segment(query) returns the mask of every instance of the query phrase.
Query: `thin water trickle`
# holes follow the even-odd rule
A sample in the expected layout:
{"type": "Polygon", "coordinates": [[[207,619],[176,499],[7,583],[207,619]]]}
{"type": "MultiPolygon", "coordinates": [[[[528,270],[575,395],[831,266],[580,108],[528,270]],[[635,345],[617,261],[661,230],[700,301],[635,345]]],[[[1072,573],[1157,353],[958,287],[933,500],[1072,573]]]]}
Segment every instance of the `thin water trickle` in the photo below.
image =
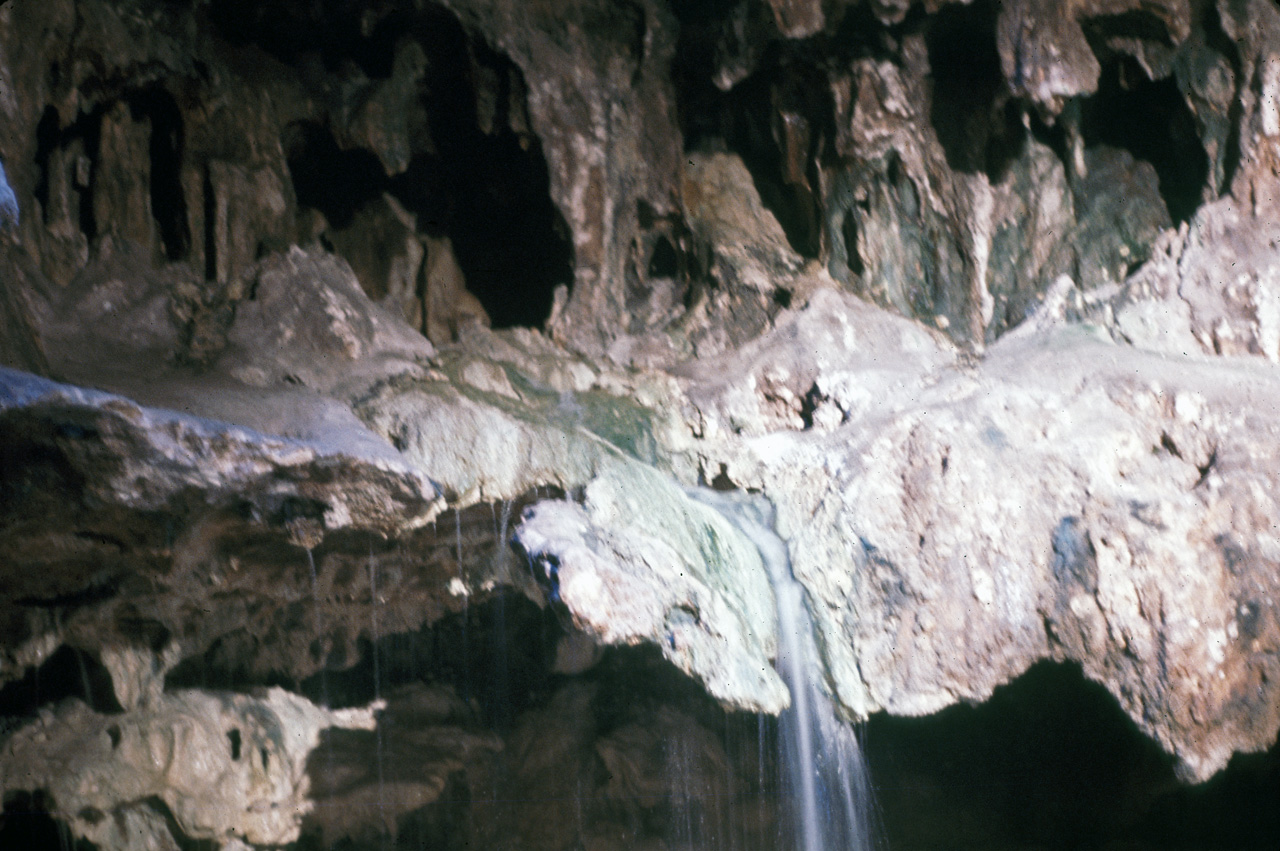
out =
{"type": "Polygon", "coordinates": [[[461,629],[461,679],[460,688],[464,699],[469,699],[470,695],[469,680],[469,669],[470,665],[468,639],[469,603],[470,591],[465,586],[466,582],[463,566],[463,543],[461,517],[461,508],[456,508],[454,513],[455,519],[456,545],[456,559],[459,579],[464,583],[464,592],[462,596],[461,629]]]}
{"type": "MultiPolygon", "coordinates": [[[[321,600],[317,568],[312,548],[306,547],[306,551],[312,589],[313,625],[317,643],[321,650],[320,667],[321,705],[327,708],[331,706],[327,669],[327,662],[323,654],[323,644],[321,600]]],[[[335,759],[332,738],[326,736],[325,754],[329,777],[335,776],[335,759]]]]}
{"type": "Polygon", "coordinates": [[[320,661],[321,696],[322,704],[326,707],[330,706],[326,661],[323,657],[323,645],[321,599],[317,567],[313,551],[309,546],[305,550],[307,557],[311,583],[313,611],[313,625],[318,645],[321,649],[322,657],[320,661]]]}
{"type": "Polygon", "coordinates": [[[507,564],[510,553],[508,545],[508,538],[513,504],[513,500],[503,500],[500,516],[500,526],[496,529],[497,551],[496,555],[498,568],[504,568],[507,564]]]}
{"type": "Polygon", "coordinates": [[[456,543],[456,560],[460,578],[462,578],[463,558],[463,541],[461,515],[461,507],[454,510],[456,543]]]}
{"type": "MultiPolygon", "coordinates": [[[[691,495],[722,513],[757,547],[769,575],[777,602],[779,643],[776,665],[792,696],[791,706],[780,715],[781,765],[793,832],[797,832],[799,851],[873,851],[877,846],[872,814],[874,810],[870,780],[863,753],[852,726],[838,717],[830,697],[823,687],[823,669],[817,649],[814,626],[807,606],[805,590],[793,577],[786,545],[773,530],[773,508],[761,499],[735,498],[727,494],[698,490],[691,495]]],[[[759,769],[763,782],[765,761],[761,752],[759,769]]]]}
{"type": "MultiPolygon", "coordinates": [[[[372,640],[372,655],[374,698],[376,704],[381,701],[379,646],[378,608],[380,604],[377,591],[377,566],[371,541],[368,566],[371,601],[370,611],[372,640]]],[[[380,811],[385,809],[384,747],[382,726],[380,720],[375,725],[375,752],[378,792],[378,804],[380,811]]],[[[386,849],[387,835],[385,829],[380,833],[382,847],[386,849]]]]}

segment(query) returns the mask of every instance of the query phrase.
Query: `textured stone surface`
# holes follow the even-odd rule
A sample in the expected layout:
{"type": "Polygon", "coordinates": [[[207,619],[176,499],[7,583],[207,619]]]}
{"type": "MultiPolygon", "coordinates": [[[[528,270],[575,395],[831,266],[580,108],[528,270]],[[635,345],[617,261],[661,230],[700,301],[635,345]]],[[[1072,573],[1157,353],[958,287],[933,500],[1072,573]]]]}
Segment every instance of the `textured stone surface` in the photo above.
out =
{"type": "Polygon", "coordinates": [[[475,772],[504,747],[498,735],[479,729],[467,704],[446,688],[418,684],[405,687],[388,696],[374,726],[335,725],[322,733],[320,745],[311,753],[307,768],[313,805],[305,819],[303,831],[329,846],[345,841],[376,843],[384,837],[396,838],[401,819],[439,800],[454,776],[463,771],[475,772]]]}
{"type": "Polygon", "coordinates": [[[616,462],[605,466],[586,488],[582,505],[547,500],[526,512],[515,540],[542,571],[555,599],[568,609],[577,627],[604,645],[656,642],[667,659],[703,683],[708,693],[730,707],[775,714],[790,702],[786,688],[768,661],[777,654],[774,595],[755,547],[722,516],[686,496],[670,481],[641,465],[616,462]]]}
{"type": "Polygon", "coordinates": [[[572,232],[575,268],[572,294],[550,321],[553,333],[585,351],[597,355],[618,335],[614,317],[626,315],[627,287],[636,285],[633,262],[646,254],[638,209],[643,203],[661,217],[676,211],[681,148],[674,92],[667,73],[675,45],[675,25],[666,6],[653,0],[628,0],[622,3],[582,0],[559,3],[508,4],[499,0],[449,0],[445,3],[520,66],[532,83],[527,94],[531,127],[542,141],[551,173],[551,194],[572,232]]]}
{"type": "MultiPolygon", "coordinates": [[[[709,456],[708,467],[724,463],[730,480],[772,495],[797,574],[814,596],[830,668],[841,700],[857,712],[927,713],[958,699],[981,699],[1033,657],[1072,658],[1112,691],[1137,723],[1178,757],[1184,777],[1203,779],[1224,765],[1233,748],[1261,749],[1272,743],[1280,716],[1272,683],[1278,637],[1266,611],[1276,592],[1270,569],[1250,570],[1275,558],[1269,526],[1278,446],[1271,413],[1280,402],[1267,364],[1153,356],[1115,345],[1078,327],[1062,326],[997,344],[977,369],[902,369],[893,385],[856,382],[828,385],[823,403],[836,405],[844,422],[810,430],[748,438],[734,456],[709,456]]],[[[797,331],[776,337],[780,351],[813,349],[826,353],[828,374],[857,350],[798,322],[797,331]]],[[[725,393],[702,409],[743,410],[744,398],[725,393]]],[[[828,305],[823,321],[843,313],[851,325],[866,307],[828,305]]],[[[748,361],[721,367],[726,372],[767,370],[748,361]]],[[[757,422],[768,416],[769,399],[757,393],[757,422]]]]}
{"type": "Polygon", "coordinates": [[[1280,230],[1272,220],[1249,215],[1231,198],[1204,207],[1187,228],[1165,234],[1152,261],[1127,281],[1122,302],[1116,306],[1114,325],[1119,335],[1142,347],[1177,354],[1196,352],[1208,355],[1261,356],[1274,363],[1280,362],[1280,272],[1274,248],[1280,241],[1280,230]]]}
{"type": "Polygon", "coordinates": [[[157,703],[119,716],[100,715],[74,701],[15,732],[0,749],[0,786],[6,790],[47,789],[74,832],[108,849],[145,848],[137,833],[173,842],[167,826],[146,802],[150,798],[160,799],[185,837],[222,843],[240,839],[256,845],[279,845],[297,840],[302,818],[311,808],[305,762],[325,728],[372,729],[375,725],[372,708],[329,712],[281,689],[272,689],[261,697],[183,691],[161,696],[157,703]]]}
{"type": "MultiPolygon", "coordinates": [[[[771,609],[754,556],[680,490],[698,484],[758,490],[772,501],[820,630],[828,683],[849,714],[920,714],[985,697],[1040,659],[1072,660],[1196,781],[1222,768],[1232,752],[1270,747],[1280,723],[1275,529],[1280,288],[1275,226],[1280,168],[1280,14],[1270,2],[925,3],[757,2],[670,5],[659,0],[325,4],[12,3],[0,4],[0,153],[22,217],[0,237],[0,361],[0,420],[0,680],[16,689],[67,658],[83,666],[84,696],[132,723],[179,699],[255,707],[250,699],[176,690],[211,673],[240,688],[282,682],[307,695],[348,689],[400,641],[449,643],[487,605],[545,606],[568,684],[538,680],[538,641],[505,676],[528,677],[523,718],[491,717],[504,742],[481,732],[472,714],[502,701],[444,689],[404,696],[404,726],[333,739],[344,758],[367,766],[325,792],[334,810],[311,825],[324,844],[451,830],[489,839],[527,827],[551,848],[699,844],[652,826],[700,807],[662,773],[683,759],[695,776],[726,767],[714,735],[670,707],[650,725],[600,707],[607,645],[649,644],[728,706],[775,710],[786,701],[771,670],[771,609]],[[486,784],[493,793],[601,791],[585,827],[537,804],[491,823],[455,802],[486,784]],[[388,744],[435,750],[429,765],[367,762],[388,744]],[[552,314],[547,315],[512,310],[537,278],[552,314]],[[366,818],[377,786],[391,783],[400,802],[366,818]],[[672,806],[623,804],[608,796],[667,796],[672,806]],[[679,743],[666,762],[649,758],[660,741],[679,743]],[[536,251],[561,240],[568,258],[536,251]]],[[[160,810],[111,799],[99,820],[56,797],[77,834],[109,847],[181,845],[160,810]]],[[[71,740],[93,734],[83,772],[123,772],[100,713],[66,703],[33,722],[71,740]]],[[[289,841],[298,819],[286,812],[254,837],[211,817],[178,818],[187,837],[257,845],[289,841]]],[[[44,751],[25,760],[32,791],[71,782],[44,751]]],[[[0,747],[28,746],[6,719],[0,747]]],[[[251,799],[231,784],[225,813],[251,799]]]]}

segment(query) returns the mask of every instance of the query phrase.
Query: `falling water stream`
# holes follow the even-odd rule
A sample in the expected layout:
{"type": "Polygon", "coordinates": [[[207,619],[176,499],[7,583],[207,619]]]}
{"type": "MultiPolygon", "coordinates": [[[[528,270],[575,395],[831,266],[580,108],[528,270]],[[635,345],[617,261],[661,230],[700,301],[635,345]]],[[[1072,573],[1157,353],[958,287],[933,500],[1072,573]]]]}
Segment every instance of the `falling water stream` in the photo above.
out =
{"type": "Polygon", "coordinates": [[[690,495],[724,515],[759,549],[777,600],[779,637],[777,666],[792,695],[791,705],[780,717],[782,770],[791,830],[797,834],[799,851],[873,851],[877,846],[873,817],[874,807],[868,769],[854,729],[837,715],[831,699],[823,684],[823,670],[804,588],[793,576],[785,542],[774,532],[772,506],[760,498],[748,499],[699,489],[690,495]]]}

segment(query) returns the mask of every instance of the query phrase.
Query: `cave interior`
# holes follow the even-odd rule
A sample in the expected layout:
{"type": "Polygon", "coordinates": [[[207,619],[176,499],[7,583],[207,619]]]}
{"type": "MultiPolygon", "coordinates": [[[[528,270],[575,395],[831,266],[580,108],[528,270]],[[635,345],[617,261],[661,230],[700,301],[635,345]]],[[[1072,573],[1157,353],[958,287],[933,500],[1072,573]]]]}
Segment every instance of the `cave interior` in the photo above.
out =
{"type": "MultiPolygon", "coordinates": [[[[146,3],[191,24],[251,89],[256,74],[295,98],[271,143],[283,153],[287,214],[247,214],[247,250],[224,207],[236,198],[214,168],[192,166],[262,140],[217,139],[217,117],[200,110],[218,75],[197,60],[185,78],[139,67],[130,76],[90,79],[75,110],[51,102],[39,110],[28,162],[4,161],[35,201],[41,225],[75,247],[46,255],[46,275],[67,280],[107,235],[144,244],[154,269],[186,266],[213,294],[234,272],[289,244],[312,244],[344,258],[371,299],[399,298],[408,321],[427,334],[432,310],[424,272],[397,284],[389,253],[447,238],[461,274],[492,328],[548,331],[555,303],[575,293],[582,250],[554,194],[544,137],[561,131],[531,118],[539,80],[452,11],[463,3],[298,0],[146,3]]],[[[597,648],[591,664],[565,666],[559,656],[576,634],[550,588],[539,586],[507,539],[510,502],[448,511],[410,543],[338,536],[312,551],[278,535],[249,540],[246,558],[285,565],[274,579],[302,602],[271,627],[299,633],[295,647],[256,658],[265,636],[230,632],[172,666],[163,687],[247,694],[278,686],[334,710],[419,691],[449,695],[449,714],[429,724],[497,740],[448,765],[431,802],[370,816],[334,841],[317,817],[305,818],[296,849],[634,848],[796,848],[779,817],[778,729],[771,716],[725,709],[650,648],[597,648]],[[526,576],[431,610],[419,623],[369,605],[374,626],[344,638],[320,625],[331,607],[307,600],[307,564],[357,563],[367,545],[369,563],[394,555],[402,571],[450,559],[526,576]],[[307,667],[279,664],[280,653],[307,656],[307,667]],[[562,841],[569,824],[579,826],[581,845],[562,841]]],[[[1194,108],[1188,60],[1136,58],[1115,45],[1143,37],[1172,53],[1172,36],[1148,13],[1091,17],[1084,30],[1100,70],[1093,91],[1069,97],[1056,115],[1011,89],[1001,67],[996,0],[951,4],[826,3],[835,22],[808,38],[781,38],[770,16],[784,1],[674,0],[657,4],[678,32],[670,71],[681,154],[735,154],[800,261],[834,265],[872,300],[930,322],[946,313],[957,341],[974,343],[941,287],[900,300],[871,281],[883,261],[867,254],[868,236],[895,212],[918,209],[919,174],[892,156],[854,163],[828,75],[853,63],[908,65],[905,45],[919,43],[930,70],[928,124],[949,171],[1005,185],[1039,147],[1051,152],[1080,219],[1115,200],[1075,170],[1076,144],[1097,163],[1123,161],[1154,178],[1154,219],[1181,226],[1231,186],[1240,142],[1232,132],[1206,146],[1211,121],[1194,108]],[[716,75],[734,61],[741,65],[727,87],[716,75]]],[[[1173,762],[1076,663],[1045,660],[980,701],[915,718],[876,713],[858,725],[875,786],[876,846],[891,849],[1259,849],[1280,847],[1280,748],[1237,756],[1213,780],[1189,787],[1176,778],[1173,762]]],[[[81,636],[0,686],[0,743],[20,726],[69,700],[108,716],[124,713],[104,663],[81,636]]],[[[374,807],[326,780],[340,759],[354,788],[360,765],[392,797],[415,771],[413,716],[398,729],[327,731],[306,766],[324,808],[374,807]]],[[[636,207],[639,281],[675,280],[677,311],[692,311],[703,293],[724,287],[696,225],[641,201],[636,207]]],[[[32,462],[41,438],[0,454],[0,519],[19,537],[24,517],[52,498],[71,524],[101,509],[55,456],[32,462]]],[[[0,848],[79,850],[96,846],[72,835],[42,791],[17,790],[4,795],[0,848]]],[[[154,581],[103,568],[84,588],[13,601],[56,620],[154,581]]],[[[163,517],[125,522],[103,510],[94,523],[112,551],[135,551],[157,579],[170,542],[157,541],[163,517]]],[[[998,295],[996,328],[1013,327],[1035,300],[1012,292],[998,295]]],[[[182,835],[163,799],[143,802],[173,829],[181,851],[230,847],[182,835]]],[[[1225,52],[1213,3],[1196,3],[1209,51],[1225,52]]],[[[142,612],[137,627],[159,649],[169,631],[142,612]]],[[[1138,268],[1151,240],[1124,252],[1123,273],[1138,268]]],[[[794,296],[779,289],[766,310],[784,310],[794,296]]],[[[15,617],[5,640],[16,646],[25,627],[15,617]]],[[[239,761],[242,737],[232,730],[227,745],[239,761]]],[[[601,16],[599,27],[626,27],[626,20],[601,16]]],[[[712,485],[734,488],[723,469],[712,485]]]]}

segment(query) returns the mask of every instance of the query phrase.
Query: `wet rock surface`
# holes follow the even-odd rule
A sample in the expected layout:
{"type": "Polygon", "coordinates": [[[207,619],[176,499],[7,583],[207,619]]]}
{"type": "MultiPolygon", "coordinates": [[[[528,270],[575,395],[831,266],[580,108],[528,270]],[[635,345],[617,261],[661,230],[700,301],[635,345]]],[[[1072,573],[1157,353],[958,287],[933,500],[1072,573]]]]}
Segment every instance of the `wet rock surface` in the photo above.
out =
{"type": "Polygon", "coordinates": [[[8,738],[1,756],[4,788],[42,788],[76,817],[70,829],[103,848],[135,848],[155,840],[176,847],[168,830],[166,815],[187,837],[224,843],[238,838],[256,845],[279,845],[298,839],[301,818],[312,808],[304,765],[323,728],[372,728],[373,710],[329,712],[278,688],[258,698],[184,691],[160,695],[154,703],[116,716],[96,714],[81,702],[68,703],[59,713],[48,713],[8,738]]]}
{"type": "MultiPolygon", "coordinates": [[[[1267,1],[1134,3],[662,2],[89,2],[0,3],[0,155],[11,190],[0,243],[0,835],[20,828],[106,848],[387,847],[645,848],[787,848],[770,714],[782,708],[772,594],[749,542],[685,493],[693,485],[756,491],[771,501],[817,627],[827,687],[846,715],[929,738],[889,720],[987,700],[1043,659],[1076,667],[1166,756],[1136,747],[1117,794],[1133,806],[1079,840],[1174,848],[1152,825],[1185,802],[1174,780],[1205,782],[1242,752],[1272,750],[1280,724],[1279,514],[1280,233],[1280,12],[1267,1]]],[[[975,844],[1023,848],[1075,830],[1071,815],[984,833],[963,820],[992,806],[956,792],[947,770],[880,757],[891,777],[920,786],[975,844]]],[[[926,821],[888,833],[903,847],[937,847],[926,821]]],[[[1269,790],[1275,769],[1260,756],[1248,782],[1269,790]]],[[[911,819],[891,793],[886,818],[911,819]]]]}

